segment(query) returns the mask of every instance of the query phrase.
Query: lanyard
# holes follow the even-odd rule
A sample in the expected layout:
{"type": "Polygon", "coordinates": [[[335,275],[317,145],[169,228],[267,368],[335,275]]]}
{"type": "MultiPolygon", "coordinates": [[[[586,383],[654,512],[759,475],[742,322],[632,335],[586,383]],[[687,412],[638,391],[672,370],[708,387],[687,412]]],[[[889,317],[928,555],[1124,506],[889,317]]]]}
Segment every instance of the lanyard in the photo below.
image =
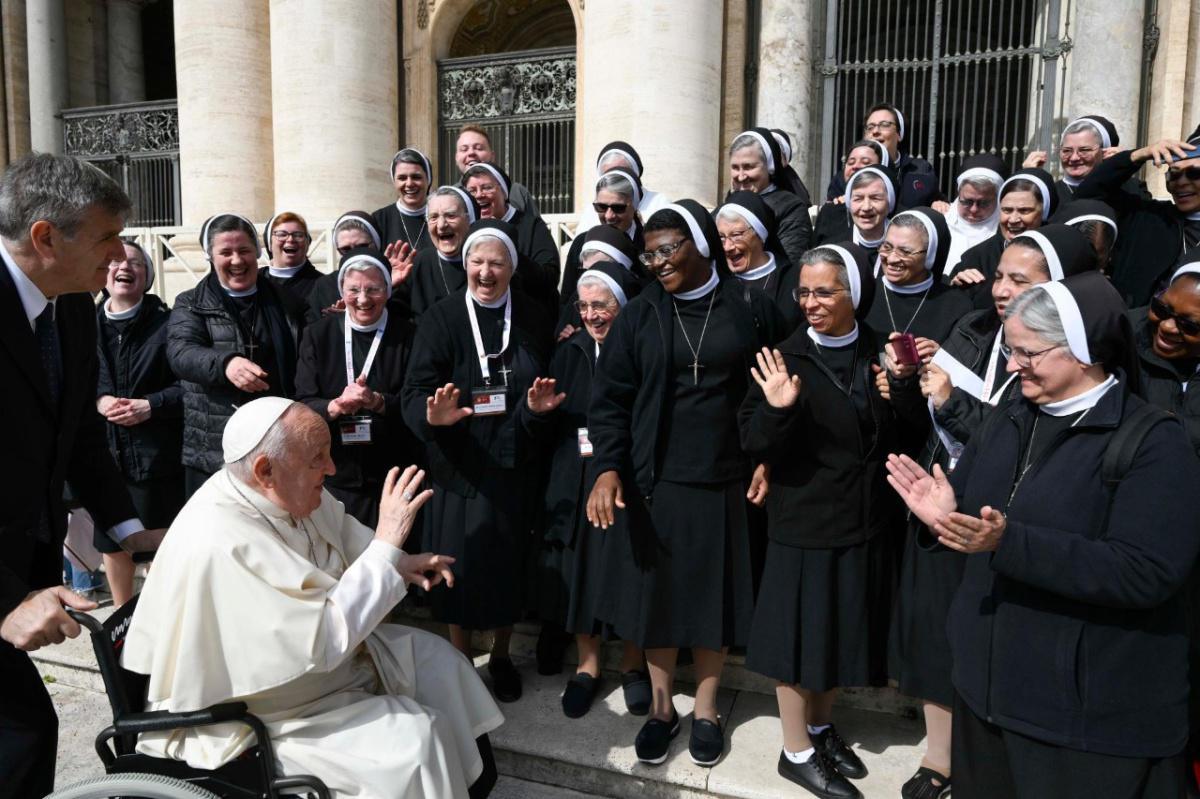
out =
{"type": "Polygon", "coordinates": [[[1003,334],[1003,327],[998,331],[991,351],[989,355],[989,360],[983,383],[981,399],[991,405],[996,405],[1000,397],[1016,377],[1014,372],[994,394],[992,390],[996,380],[1000,350],[1003,334]]]}
{"type": "MultiPolygon", "coordinates": [[[[352,330],[349,319],[345,319],[344,339],[347,385],[354,383],[356,379],[353,367],[352,338],[352,330]]],[[[361,374],[364,378],[368,375],[381,343],[385,331],[386,317],[375,331],[375,335],[364,362],[361,374]]]]}
{"type": "Polygon", "coordinates": [[[485,352],[481,336],[476,310],[469,289],[464,294],[475,346],[482,376],[486,385],[490,385],[490,371],[488,365],[489,358],[502,356],[510,343],[512,305],[511,292],[507,293],[505,300],[504,323],[501,348],[499,352],[490,355],[485,352]]]}

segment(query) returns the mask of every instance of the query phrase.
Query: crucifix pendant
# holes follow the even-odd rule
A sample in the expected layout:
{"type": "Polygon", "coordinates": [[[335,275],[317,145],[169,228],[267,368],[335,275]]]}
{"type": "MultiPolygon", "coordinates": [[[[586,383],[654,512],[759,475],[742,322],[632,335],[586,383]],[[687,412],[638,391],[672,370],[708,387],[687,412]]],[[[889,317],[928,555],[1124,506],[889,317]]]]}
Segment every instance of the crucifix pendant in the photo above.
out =
{"type": "Polygon", "coordinates": [[[254,361],[254,352],[261,346],[249,340],[242,348],[243,355],[253,361],[254,361]]]}
{"type": "Polygon", "coordinates": [[[694,359],[690,367],[693,374],[693,384],[698,385],[700,373],[704,366],[698,362],[698,359],[694,359]]]}
{"type": "Polygon", "coordinates": [[[502,377],[505,386],[507,387],[509,384],[509,376],[512,370],[502,364],[502,368],[498,372],[502,377]]]}

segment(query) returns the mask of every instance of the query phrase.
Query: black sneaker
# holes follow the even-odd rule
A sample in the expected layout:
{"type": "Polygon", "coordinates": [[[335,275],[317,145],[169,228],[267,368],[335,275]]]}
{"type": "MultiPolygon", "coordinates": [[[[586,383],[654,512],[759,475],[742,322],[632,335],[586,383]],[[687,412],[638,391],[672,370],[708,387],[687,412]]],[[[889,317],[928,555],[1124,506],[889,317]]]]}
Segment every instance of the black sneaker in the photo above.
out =
{"type": "Polygon", "coordinates": [[[488,671],[492,678],[494,695],[500,702],[516,702],[522,695],[522,682],[518,672],[510,659],[506,657],[502,658],[492,656],[488,663],[488,671]]]}
{"type": "Polygon", "coordinates": [[[574,675],[567,685],[562,698],[562,707],[565,715],[569,718],[580,718],[589,711],[597,692],[600,683],[599,679],[583,672],[574,675]]]}
{"type": "Polygon", "coordinates": [[[938,799],[949,794],[951,787],[951,782],[950,778],[933,769],[922,766],[916,772],[902,787],[901,792],[902,799],[938,799]]]}
{"type": "Polygon", "coordinates": [[[652,687],[647,671],[635,670],[622,673],[621,677],[624,699],[627,710],[631,715],[640,716],[648,715],[652,702],[652,687]]]}
{"type": "Polygon", "coordinates": [[[723,753],[724,747],[724,737],[722,728],[719,723],[715,723],[706,719],[694,719],[692,724],[689,745],[689,753],[693,763],[700,766],[711,767],[719,761],[723,753]]]}
{"type": "Polygon", "coordinates": [[[791,761],[781,751],[777,769],[779,775],[806,789],[822,799],[862,799],[862,793],[834,767],[818,749],[806,762],[798,764],[791,761]]]}
{"type": "Polygon", "coordinates": [[[667,721],[651,718],[642,727],[635,740],[635,749],[638,760],[646,764],[657,765],[665,761],[669,753],[670,741],[677,736],[680,730],[680,723],[678,713],[673,708],[671,721],[667,721]]]}
{"type": "Polygon", "coordinates": [[[813,746],[827,758],[837,769],[844,776],[851,779],[861,779],[867,776],[868,770],[859,757],[841,737],[833,725],[829,725],[822,733],[810,735],[813,746]]]}

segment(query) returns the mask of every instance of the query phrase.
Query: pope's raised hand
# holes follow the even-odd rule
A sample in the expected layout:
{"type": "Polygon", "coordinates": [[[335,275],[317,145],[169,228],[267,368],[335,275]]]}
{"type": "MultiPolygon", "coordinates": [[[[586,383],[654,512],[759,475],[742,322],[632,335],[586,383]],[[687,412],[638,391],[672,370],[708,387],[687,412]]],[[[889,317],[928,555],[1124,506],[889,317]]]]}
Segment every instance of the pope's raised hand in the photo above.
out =
{"type": "Polygon", "coordinates": [[[408,467],[401,473],[399,467],[393,467],[387,474],[381,498],[378,524],[375,537],[401,550],[412,529],[417,511],[430,499],[433,493],[431,489],[419,490],[425,475],[424,471],[414,465],[408,467]]]}

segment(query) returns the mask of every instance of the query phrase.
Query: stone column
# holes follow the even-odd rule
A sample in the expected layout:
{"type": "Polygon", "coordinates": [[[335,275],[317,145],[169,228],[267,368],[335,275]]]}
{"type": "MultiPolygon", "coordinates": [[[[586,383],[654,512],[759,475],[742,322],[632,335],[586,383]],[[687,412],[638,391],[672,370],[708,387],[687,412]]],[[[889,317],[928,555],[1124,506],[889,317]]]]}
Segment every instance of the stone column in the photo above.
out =
{"type": "MultiPolygon", "coordinates": [[[[1189,22],[1191,14],[1191,0],[1159,0],[1157,24],[1160,29],[1160,36],[1153,69],[1148,125],[1148,142],[1154,142],[1166,137],[1175,138],[1185,137],[1193,128],[1195,124],[1184,118],[1185,90],[1187,80],[1189,35],[1189,22]]],[[[1157,197],[1166,198],[1164,172],[1150,165],[1143,170],[1148,188],[1157,197]]]]}
{"type": "MultiPolygon", "coordinates": [[[[582,83],[583,129],[579,132],[586,164],[593,164],[600,147],[611,139],[625,139],[638,149],[645,166],[645,185],[672,198],[690,197],[710,205],[716,204],[721,158],[720,125],[723,41],[723,0],[605,0],[585,5],[582,83]],[[653,68],[643,59],[626,57],[631,53],[652,54],[653,68]]],[[[576,200],[579,208],[591,198],[586,192],[576,200]]]]}
{"type": "Polygon", "coordinates": [[[821,125],[818,97],[821,88],[814,74],[813,57],[821,51],[812,35],[814,15],[821,15],[815,0],[762,0],[758,55],[756,125],[786,130],[792,140],[793,150],[792,166],[816,195],[819,166],[813,157],[820,145],[821,125]]]}
{"type": "Polygon", "coordinates": [[[1191,5],[1190,36],[1187,52],[1188,62],[1186,74],[1184,117],[1184,128],[1182,132],[1185,137],[1200,124],[1200,77],[1197,73],[1200,68],[1200,0],[1192,0],[1191,5]]]}
{"type": "MultiPolygon", "coordinates": [[[[180,141],[182,211],[185,225],[198,225],[214,213],[226,210],[239,212],[260,223],[270,217],[273,207],[272,93],[271,88],[268,0],[188,0],[174,5],[174,25],[180,141]]],[[[319,128],[323,119],[311,119],[314,128],[319,128]]],[[[296,169],[307,169],[307,164],[296,164],[296,169]]],[[[309,55],[300,52],[298,62],[309,55]]]]}
{"type": "Polygon", "coordinates": [[[1133,145],[1137,136],[1143,37],[1143,4],[1136,2],[1115,3],[1110,0],[1075,0],[1075,9],[1072,14],[1074,48],[1070,51],[1068,64],[1069,104],[1065,111],[1067,119],[1087,114],[1099,114],[1113,121],[1120,135],[1122,146],[1133,145]]]}
{"type": "Polygon", "coordinates": [[[65,3],[68,88],[67,107],[74,108],[95,106],[101,104],[95,31],[104,29],[103,8],[97,9],[93,3],[76,1],[65,3]]]}
{"type": "Polygon", "coordinates": [[[145,83],[141,15],[143,4],[140,0],[108,0],[107,57],[108,70],[109,102],[115,104],[141,102],[145,100],[145,83]]]}
{"type": "Polygon", "coordinates": [[[30,151],[29,98],[25,0],[0,0],[0,39],[3,45],[4,107],[6,128],[7,158],[10,162],[30,151]]]}
{"type": "Polygon", "coordinates": [[[305,216],[311,223],[332,222],[341,214],[353,208],[372,210],[396,198],[388,174],[388,164],[396,149],[399,136],[397,10],[396,0],[358,0],[352,14],[335,4],[305,0],[270,0],[273,119],[275,167],[275,211],[292,210],[305,216]]]}
{"type": "Polygon", "coordinates": [[[58,153],[62,151],[62,122],[56,115],[68,104],[68,79],[65,12],[63,0],[26,0],[26,27],[28,51],[28,73],[31,143],[33,150],[58,153]]]}

